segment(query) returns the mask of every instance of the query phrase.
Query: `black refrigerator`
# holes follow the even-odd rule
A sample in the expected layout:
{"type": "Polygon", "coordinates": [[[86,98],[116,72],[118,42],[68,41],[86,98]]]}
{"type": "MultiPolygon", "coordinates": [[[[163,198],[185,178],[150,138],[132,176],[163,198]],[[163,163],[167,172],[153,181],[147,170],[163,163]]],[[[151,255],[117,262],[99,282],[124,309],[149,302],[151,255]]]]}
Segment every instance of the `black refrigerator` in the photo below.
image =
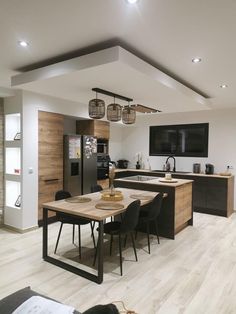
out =
{"type": "Polygon", "coordinates": [[[95,185],[97,182],[97,141],[96,137],[83,135],[64,135],[64,181],[63,179],[64,190],[69,191],[72,196],[86,194],[90,193],[91,185],[95,185]]]}

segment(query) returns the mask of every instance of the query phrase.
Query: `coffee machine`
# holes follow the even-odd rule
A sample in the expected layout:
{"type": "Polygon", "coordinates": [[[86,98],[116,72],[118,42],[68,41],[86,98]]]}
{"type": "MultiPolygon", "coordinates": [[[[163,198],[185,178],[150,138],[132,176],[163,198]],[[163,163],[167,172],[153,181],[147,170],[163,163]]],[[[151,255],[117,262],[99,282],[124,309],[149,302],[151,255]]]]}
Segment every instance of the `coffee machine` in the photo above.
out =
{"type": "Polygon", "coordinates": [[[214,165],[210,164],[206,164],[205,167],[206,165],[205,173],[208,174],[214,174],[214,165]]]}

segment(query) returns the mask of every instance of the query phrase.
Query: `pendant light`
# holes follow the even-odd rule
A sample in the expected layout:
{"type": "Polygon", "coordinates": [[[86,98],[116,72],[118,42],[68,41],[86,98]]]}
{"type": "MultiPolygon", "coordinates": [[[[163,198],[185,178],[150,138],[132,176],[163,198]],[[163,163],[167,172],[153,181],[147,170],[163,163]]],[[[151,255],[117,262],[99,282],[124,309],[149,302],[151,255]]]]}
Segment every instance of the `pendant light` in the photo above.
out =
{"type": "Polygon", "coordinates": [[[121,105],[117,104],[116,105],[115,98],[114,96],[114,103],[109,104],[107,107],[107,120],[111,121],[112,122],[116,122],[121,120],[121,107],[122,109],[121,105]]]}
{"type": "Polygon", "coordinates": [[[122,122],[125,124],[134,124],[136,119],[136,113],[135,109],[134,109],[128,105],[129,106],[124,106],[122,112],[122,122]]]}
{"type": "Polygon", "coordinates": [[[104,117],[105,115],[105,102],[102,100],[97,98],[97,91],[96,94],[96,98],[89,101],[89,117],[91,117],[93,119],[100,119],[104,117]]]}

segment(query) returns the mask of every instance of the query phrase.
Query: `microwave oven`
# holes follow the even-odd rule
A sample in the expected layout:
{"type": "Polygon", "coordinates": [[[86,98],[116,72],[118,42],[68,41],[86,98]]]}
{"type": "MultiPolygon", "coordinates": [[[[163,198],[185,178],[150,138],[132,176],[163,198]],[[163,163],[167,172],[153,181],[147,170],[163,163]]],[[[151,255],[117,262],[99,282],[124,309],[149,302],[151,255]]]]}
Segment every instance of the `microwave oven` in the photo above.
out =
{"type": "Polygon", "coordinates": [[[100,154],[108,154],[108,144],[106,143],[97,143],[97,153],[100,154]]]}

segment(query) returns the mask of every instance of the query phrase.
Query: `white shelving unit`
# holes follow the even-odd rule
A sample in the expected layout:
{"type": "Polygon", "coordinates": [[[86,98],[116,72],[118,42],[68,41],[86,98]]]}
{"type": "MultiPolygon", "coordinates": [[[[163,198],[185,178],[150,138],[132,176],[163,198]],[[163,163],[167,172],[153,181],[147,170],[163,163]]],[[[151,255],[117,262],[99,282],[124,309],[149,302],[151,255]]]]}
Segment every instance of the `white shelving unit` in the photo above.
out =
{"type": "Polygon", "coordinates": [[[21,148],[19,147],[7,147],[6,145],[5,150],[5,174],[7,175],[9,174],[20,175],[21,169],[21,148]]]}
{"type": "Polygon", "coordinates": [[[21,228],[22,205],[21,194],[21,184],[22,178],[21,174],[22,168],[22,151],[21,128],[21,113],[10,113],[5,115],[5,196],[4,219],[4,224],[5,224],[14,228],[21,228]]]}
{"type": "Polygon", "coordinates": [[[20,182],[16,181],[14,181],[6,180],[6,196],[5,201],[6,205],[8,208],[11,207],[15,208],[20,209],[20,206],[16,206],[16,201],[21,194],[21,186],[20,182]]]}
{"type": "Polygon", "coordinates": [[[15,113],[13,114],[9,114],[5,115],[5,141],[15,141],[14,139],[16,135],[17,134],[21,132],[21,117],[20,113],[15,113]]]}

